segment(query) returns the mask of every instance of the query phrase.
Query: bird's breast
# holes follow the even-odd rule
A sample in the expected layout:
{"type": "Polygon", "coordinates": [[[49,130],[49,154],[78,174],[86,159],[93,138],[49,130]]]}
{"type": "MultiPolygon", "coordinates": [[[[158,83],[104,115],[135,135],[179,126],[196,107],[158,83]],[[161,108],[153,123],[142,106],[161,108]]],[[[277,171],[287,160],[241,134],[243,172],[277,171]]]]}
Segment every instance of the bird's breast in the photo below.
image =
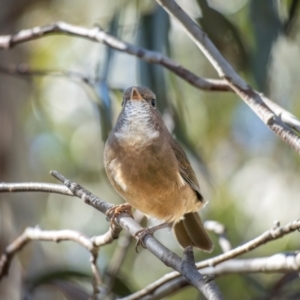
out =
{"type": "Polygon", "coordinates": [[[161,149],[155,154],[156,144],[152,146],[141,148],[137,152],[129,147],[125,150],[120,151],[112,161],[108,164],[107,169],[114,187],[123,198],[135,208],[149,216],[166,221],[178,221],[184,213],[198,210],[201,203],[197,200],[196,193],[191,188],[183,179],[179,173],[177,166],[170,153],[166,153],[161,149]]]}
{"type": "Polygon", "coordinates": [[[141,148],[155,139],[159,138],[160,134],[159,130],[155,124],[152,119],[152,115],[148,104],[138,101],[128,101],[122,113],[122,117],[119,121],[119,127],[117,124],[117,128],[113,133],[115,137],[121,145],[141,147],[141,148]]]}

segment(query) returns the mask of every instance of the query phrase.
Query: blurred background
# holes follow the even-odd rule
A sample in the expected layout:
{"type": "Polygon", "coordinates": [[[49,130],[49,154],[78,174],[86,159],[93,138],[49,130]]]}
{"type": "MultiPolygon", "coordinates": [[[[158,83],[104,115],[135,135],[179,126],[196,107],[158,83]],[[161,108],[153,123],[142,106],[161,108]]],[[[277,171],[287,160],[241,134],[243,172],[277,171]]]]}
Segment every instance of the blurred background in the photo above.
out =
{"type": "MultiPolygon", "coordinates": [[[[168,126],[185,149],[197,174],[204,196],[210,202],[201,213],[204,219],[216,220],[224,224],[233,246],[240,245],[270,228],[276,219],[284,224],[299,217],[299,155],[275,136],[236,95],[226,92],[206,92],[195,88],[160,66],[147,64],[125,53],[121,53],[102,45],[79,38],[60,35],[41,38],[0,52],[0,182],[56,182],[49,174],[49,170],[57,170],[73,181],[80,183],[100,197],[111,203],[123,203],[109,184],[103,166],[103,149],[105,141],[120,111],[122,91],[133,84],[149,86],[157,95],[159,108],[168,126]],[[8,74],[11,67],[21,64],[22,71],[34,70],[40,72],[34,75],[8,74]]],[[[251,85],[300,118],[300,31],[299,6],[297,0],[209,0],[180,0],[179,4],[197,21],[232,65],[251,85]]],[[[217,78],[217,74],[197,48],[178,25],[153,1],[127,1],[89,0],[85,1],[1,0],[0,21],[0,35],[6,35],[25,29],[61,21],[89,28],[96,24],[120,39],[139,46],[164,53],[199,76],[217,78]]],[[[92,289],[90,282],[92,275],[87,251],[75,243],[63,242],[59,244],[44,242],[33,242],[26,246],[13,260],[9,276],[0,281],[0,299],[86,299],[92,289]]],[[[105,233],[109,225],[103,215],[76,198],[36,193],[17,193],[13,194],[0,194],[0,252],[27,227],[37,225],[46,230],[71,229],[80,231],[89,236],[105,233]]],[[[234,282],[234,299],[299,299],[300,288],[297,273],[283,274],[260,274],[224,276],[216,279],[225,299],[232,299],[234,282]]],[[[132,240],[113,288],[116,295],[124,296],[142,288],[170,270],[146,250],[141,249],[139,254],[135,253],[135,244],[132,240]]],[[[294,233],[251,252],[243,257],[260,257],[299,249],[299,233],[294,233]]],[[[118,242],[100,249],[99,266],[103,274],[110,268],[118,242]]],[[[157,238],[178,254],[183,254],[172,234],[163,231],[155,233],[157,238]]],[[[203,299],[193,288],[187,288],[167,299],[203,299]]],[[[213,254],[195,253],[198,260],[217,255],[222,251],[212,233],[215,246],[213,254]]]]}

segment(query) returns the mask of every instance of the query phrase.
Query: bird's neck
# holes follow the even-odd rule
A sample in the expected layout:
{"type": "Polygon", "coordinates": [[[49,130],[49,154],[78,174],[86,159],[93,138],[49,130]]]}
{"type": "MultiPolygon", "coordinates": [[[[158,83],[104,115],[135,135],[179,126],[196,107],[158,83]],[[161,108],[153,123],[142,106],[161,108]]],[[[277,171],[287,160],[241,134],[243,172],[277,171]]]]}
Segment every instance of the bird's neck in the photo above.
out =
{"type": "Polygon", "coordinates": [[[152,142],[152,140],[159,137],[159,131],[155,127],[155,125],[152,114],[151,109],[148,104],[142,101],[133,101],[129,100],[126,104],[118,120],[116,128],[114,133],[119,142],[138,146],[142,146],[152,142]]]}

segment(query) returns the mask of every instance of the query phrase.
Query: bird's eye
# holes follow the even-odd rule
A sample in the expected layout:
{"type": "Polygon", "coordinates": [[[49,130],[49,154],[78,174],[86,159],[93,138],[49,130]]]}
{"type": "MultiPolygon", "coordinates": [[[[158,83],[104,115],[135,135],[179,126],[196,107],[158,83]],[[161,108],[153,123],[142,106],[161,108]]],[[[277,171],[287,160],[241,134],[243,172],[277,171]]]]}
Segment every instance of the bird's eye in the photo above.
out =
{"type": "Polygon", "coordinates": [[[154,99],[151,100],[151,105],[154,107],[156,107],[156,100],[154,99]]]}

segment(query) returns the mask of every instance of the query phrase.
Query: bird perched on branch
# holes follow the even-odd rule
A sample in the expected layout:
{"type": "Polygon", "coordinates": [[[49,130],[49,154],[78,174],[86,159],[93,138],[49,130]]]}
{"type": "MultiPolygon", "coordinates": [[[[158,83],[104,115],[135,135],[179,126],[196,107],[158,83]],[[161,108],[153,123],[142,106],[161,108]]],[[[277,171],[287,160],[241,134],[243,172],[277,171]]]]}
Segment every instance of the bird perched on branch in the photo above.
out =
{"type": "Polygon", "coordinates": [[[199,183],[185,153],[169,132],[156,106],[156,95],[146,87],[129,87],[123,94],[122,110],[115,126],[111,132],[105,146],[104,155],[104,163],[109,180],[117,192],[124,198],[127,203],[113,207],[108,213],[114,216],[132,207],[137,209],[146,215],[164,221],[159,225],[147,228],[138,233],[141,243],[145,234],[153,234],[156,230],[167,227],[172,227],[179,244],[183,247],[194,246],[206,251],[212,251],[213,245],[207,233],[197,212],[205,203],[200,191],[199,183]]]}

